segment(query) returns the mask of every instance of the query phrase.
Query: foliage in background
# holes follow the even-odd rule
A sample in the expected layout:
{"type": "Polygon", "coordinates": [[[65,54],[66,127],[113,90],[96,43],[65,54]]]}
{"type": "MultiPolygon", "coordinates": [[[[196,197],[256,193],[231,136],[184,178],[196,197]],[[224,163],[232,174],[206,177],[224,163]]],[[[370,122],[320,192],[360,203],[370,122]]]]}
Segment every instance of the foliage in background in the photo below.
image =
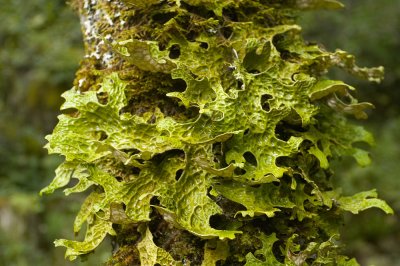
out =
{"type": "MultiPolygon", "coordinates": [[[[48,156],[44,148],[44,135],[49,133],[54,126],[59,107],[62,101],[59,95],[71,86],[75,71],[83,54],[82,41],[78,16],[61,0],[33,0],[29,1],[15,0],[0,0],[0,141],[0,265],[73,265],[62,260],[62,253],[54,249],[52,243],[54,238],[63,235],[71,235],[69,228],[81,198],[76,198],[67,203],[61,201],[58,194],[48,198],[40,198],[37,191],[47,183],[54,174],[54,169],[60,162],[61,158],[48,156]]],[[[102,258],[91,258],[91,265],[97,265],[102,258]]]]}
{"type": "Polygon", "coordinates": [[[367,122],[367,128],[373,132],[377,143],[371,150],[372,164],[364,168],[355,167],[351,162],[344,161],[334,169],[338,178],[337,182],[343,186],[344,190],[350,193],[375,187],[395,210],[395,216],[386,216],[376,212],[366,212],[359,215],[346,217],[346,226],[342,234],[347,244],[346,251],[358,258],[362,265],[400,265],[400,258],[398,254],[398,244],[400,240],[400,199],[399,195],[400,187],[400,151],[398,143],[400,136],[400,69],[398,52],[400,48],[400,18],[399,14],[400,2],[396,0],[366,1],[347,0],[345,9],[333,12],[329,11],[311,12],[301,17],[301,23],[307,40],[323,43],[330,49],[340,47],[354,54],[363,65],[374,65],[377,61],[385,67],[385,78],[380,85],[370,84],[358,79],[353,78],[339,71],[332,71],[331,75],[345,81],[358,88],[359,98],[373,103],[376,107],[367,122]]]}
{"type": "Polygon", "coordinates": [[[364,99],[368,99],[373,102],[376,107],[375,111],[371,113],[370,119],[382,122],[382,119],[387,120],[400,114],[400,66],[398,63],[398,50],[400,46],[400,35],[398,34],[400,30],[400,2],[396,0],[385,0],[379,1],[367,0],[363,1],[351,0],[346,0],[344,9],[335,12],[331,11],[311,12],[302,16],[300,22],[303,28],[307,40],[321,43],[331,50],[339,47],[354,54],[362,65],[373,66],[379,61],[385,68],[385,78],[381,84],[377,85],[368,83],[350,76],[342,72],[333,70],[330,74],[334,77],[342,80],[346,80],[360,89],[358,93],[364,99]]]}
{"type": "Polygon", "coordinates": [[[361,166],[369,163],[368,154],[353,143],[358,142],[372,143],[370,134],[347,120],[344,115],[366,118],[365,111],[371,104],[358,102],[349,92],[355,89],[339,81],[325,79],[323,74],[334,65],[354,75],[373,81],[379,81],[381,68],[357,68],[352,56],[342,51],[331,53],[303,42],[293,18],[295,10],[324,7],[335,8],[341,5],[335,1],[297,1],[280,4],[255,1],[200,2],[188,1],[154,2],[126,1],[127,5],[97,1],[76,2],[85,28],[87,56],[73,88],[64,94],[63,112],[47,146],[49,152],[62,154],[67,159],[58,167],[54,181],[41,192],[49,193],[70,183],[71,178],[77,179],[75,186],[65,189],[66,194],[91,190],[75,220],[74,230],[77,234],[86,223],[86,235],[83,241],[57,240],[55,244],[67,247],[66,256],[72,259],[92,251],[108,235],[115,235],[119,247],[113,263],[126,259],[125,251],[130,249],[143,265],[180,265],[190,260],[193,264],[223,262],[227,265],[245,264],[250,265],[319,265],[323,264],[358,265],[342,255],[336,241],[341,216],[344,211],[355,213],[376,206],[389,214],[393,211],[372,190],[345,197],[332,185],[329,167],[332,161],[345,155],[354,157],[361,166]]]}

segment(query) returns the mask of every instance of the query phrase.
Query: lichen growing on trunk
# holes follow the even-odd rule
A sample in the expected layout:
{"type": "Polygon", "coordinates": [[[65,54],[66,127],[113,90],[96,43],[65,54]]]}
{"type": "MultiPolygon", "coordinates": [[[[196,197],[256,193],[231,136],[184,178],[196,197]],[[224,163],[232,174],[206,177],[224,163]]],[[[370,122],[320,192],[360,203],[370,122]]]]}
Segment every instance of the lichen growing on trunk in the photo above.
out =
{"type": "Polygon", "coordinates": [[[377,81],[381,80],[382,68],[357,68],[352,56],[343,51],[328,52],[316,45],[306,43],[301,37],[301,28],[294,23],[297,13],[303,9],[324,8],[340,8],[341,4],[333,0],[318,1],[226,0],[188,0],[140,1],[74,0],[71,5],[80,13],[86,52],[72,89],[64,94],[63,112],[53,133],[47,137],[49,152],[65,155],[65,162],[58,167],[54,181],[41,192],[50,193],[69,184],[71,179],[77,179],[77,184],[64,190],[66,194],[90,191],[74,223],[74,231],[79,233],[84,223],[88,227],[84,241],[57,240],[55,245],[67,247],[66,256],[70,259],[92,252],[107,235],[112,235],[117,247],[109,265],[324,265],[357,265],[355,260],[342,255],[337,239],[343,211],[355,213],[376,206],[388,213],[393,212],[372,190],[352,196],[342,196],[337,188],[332,187],[330,161],[343,156],[353,156],[361,166],[369,163],[368,153],[352,144],[359,142],[373,143],[372,136],[362,128],[349,122],[346,115],[361,119],[368,117],[365,110],[373,105],[358,102],[350,93],[354,88],[340,81],[327,79],[326,74],[331,67],[340,67],[354,75],[377,81]]]}

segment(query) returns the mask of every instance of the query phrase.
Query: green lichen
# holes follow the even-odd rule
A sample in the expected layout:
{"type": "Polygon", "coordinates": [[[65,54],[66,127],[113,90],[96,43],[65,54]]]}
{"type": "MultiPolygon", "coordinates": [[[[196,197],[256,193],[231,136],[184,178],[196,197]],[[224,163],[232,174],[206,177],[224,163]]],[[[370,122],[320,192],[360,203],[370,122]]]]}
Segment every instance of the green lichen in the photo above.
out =
{"type": "MultiPolygon", "coordinates": [[[[58,124],[51,135],[47,136],[49,152],[65,155],[65,162],[57,168],[55,180],[41,192],[50,193],[67,185],[71,179],[78,179],[76,185],[65,190],[66,194],[91,191],[75,220],[74,231],[79,232],[83,224],[88,224],[84,241],[57,240],[55,244],[67,247],[66,256],[72,259],[90,252],[108,235],[117,235],[122,250],[126,250],[124,231],[115,231],[115,226],[138,225],[139,237],[127,245],[135,249],[142,265],[180,265],[191,262],[195,265],[214,265],[218,262],[228,265],[328,265],[335,261],[341,265],[356,265],[355,261],[342,256],[333,238],[338,234],[340,217],[345,210],[355,213],[375,206],[390,214],[393,210],[372,191],[345,197],[332,187],[329,162],[344,155],[353,156],[361,166],[369,163],[368,153],[353,145],[358,142],[373,143],[371,135],[362,128],[349,122],[345,115],[360,119],[368,117],[365,111],[371,104],[358,102],[350,93],[354,88],[340,81],[328,80],[324,75],[331,66],[341,67],[356,75],[375,81],[380,80],[382,68],[368,69],[356,67],[352,56],[342,51],[328,52],[317,46],[305,43],[300,36],[301,29],[294,20],[296,10],[315,8],[337,8],[342,5],[336,1],[259,1],[253,0],[231,1],[176,1],[125,1],[119,8],[127,22],[105,27],[100,17],[92,23],[102,25],[96,33],[113,34],[105,47],[106,36],[100,36],[101,50],[108,48],[111,55],[110,61],[86,60],[78,77],[90,79],[84,73],[97,75],[85,88],[76,86],[62,95],[65,99],[58,124]],[[179,247],[192,247],[194,251],[180,253],[179,247]],[[91,63],[99,69],[88,73],[91,63]]],[[[111,3],[100,1],[92,7],[106,14],[117,8],[111,3]]],[[[80,5],[84,17],[90,17],[90,12],[80,5]]]]}

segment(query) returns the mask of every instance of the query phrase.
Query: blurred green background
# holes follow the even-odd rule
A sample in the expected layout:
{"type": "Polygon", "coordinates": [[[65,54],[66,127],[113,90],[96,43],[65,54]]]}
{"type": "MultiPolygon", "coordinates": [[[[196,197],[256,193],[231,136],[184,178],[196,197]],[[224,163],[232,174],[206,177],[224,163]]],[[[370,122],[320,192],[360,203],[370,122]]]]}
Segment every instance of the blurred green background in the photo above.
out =
{"type": "MultiPolygon", "coordinates": [[[[73,219],[82,201],[82,196],[70,196],[66,199],[61,192],[40,198],[37,192],[51,181],[56,167],[62,159],[56,156],[48,156],[43,147],[45,143],[44,136],[50,133],[56,122],[59,107],[62,102],[61,93],[71,87],[75,72],[83,55],[83,47],[78,16],[61,0],[0,0],[0,216],[0,265],[98,265],[107,259],[111,251],[111,243],[105,243],[84,262],[78,261],[71,263],[63,259],[64,248],[54,248],[52,242],[57,238],[73,238],[72,231],[73,219]]],[[[342,236],[347,244],[346,251],[350,256],[356,256],[361,265],[391,266],[400,264],[400,221],[399,217],[400,205],[400,80],[400,0],[345,0],[346,8],[339,11],[307,12],[300,20],[307,40],[323,44],[329,51],[339,48],[355,54],[360,66],[384,65],[386,70],[385,81],[378,85],[355,79],[336,69],[331,70],[330,77],[344,80],[358,88],[358,98],[375,104],[376,108],[370,115],[370,120],[360,122],[376,135],[376,146],[370,151],[374,162],[370,167],[358,168],[352,160],[345,158],[337,164],[335,181],[342,186],[346,194],[377,188],[381,198],[385,199],[396,211],[396,215],[388,216],[379,211],[369,210],[357,216],[346,216],[346,224],[342,236]]]]}
{"type": "Polygon", "coordinates": [[[61,192],[49,196],[39,197],[37,193],[53,179],[55,169],[62,159],[56,156],[48,156],[43,147],[46,143],[44,137],[51,132],[57,121],[58,108],[62,102],[61,93],[71,87],[75,72],[83,55],[83,45],[78,16],[66,5],[64,0],[0,0],[0,171],[0,265],[44,265],[98,265],[110,255],[111,247],[106,245],[85,263],[71,263],[64,260],[64,248],[54,248],[53,241],[57,238],[73,238],[72,228],[74,218],[82,200],[81,196],[65,198],[61,192]]]}
{"type": "Polygon", "coordinates": [[[380,85],[356,79],[337,69],[333,69],[329,74],[332,78],[344,80],[358,89],[357,96],[359,100],[373,103],[376,108],[370,112],[368,121],[357,121],[375,134],[376,145],[370,149],[373,162],[370,166],[363,168],[358,167],[350,158],[344,158],[335,165],[335,183],[343,188],[343,192],[347,194],[353,194],[359,191],[376,188],[381,198],[387,201],[395,211],[395,215],[389,216],[378,210],[369,210],[356,215],[346,215],[345,226],[342,232],[342,237],[346,245],[347,254],[355,256],[361,265],[390,266],[400,266],[400,260],[400,123],[400,0],[365,0],[361,1],[353,0],[343,0],[347,8],[339,11],[327,11],[309,12],[299,20],[303,28],[306,40],[318,43],[330,50],[338,48],[345,50],[355,55],[359,66],[365,66],[369,67],[381,65],[385,66],[385,79],[380,85]]]}

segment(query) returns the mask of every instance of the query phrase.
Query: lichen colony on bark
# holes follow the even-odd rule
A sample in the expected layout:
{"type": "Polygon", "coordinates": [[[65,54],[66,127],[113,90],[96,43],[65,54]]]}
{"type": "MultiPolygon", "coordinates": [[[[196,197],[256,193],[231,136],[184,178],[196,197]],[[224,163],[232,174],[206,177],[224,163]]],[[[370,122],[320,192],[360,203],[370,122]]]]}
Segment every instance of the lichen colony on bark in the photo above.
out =
{"type": "Polygon", "coordinates": [[[343,51],[328,52],[315,45],[306,43],[301,37],[301,28],[295,24],[296,14],[303,9],[338,8],[343,5],[333,0],[318,1],[228,0],[157,0],[139,1],[75,0],[71,4],[80,13],[86,52],[72,89],[63,94],[65,100],[57,127],[47,138],[49,152],[65,155],[65,162],[58,167],[54,181],[41,192],[50,193],[69,184],[71,179],[78,179],[77,184],[64,190],[66,194],[90,191],[74,223],[74,231],[79,232],[83,224],[87,224],[85,240],[81,241],[57,240],[55,245],[67,247],[66,256],[71,259],[92,252],[107,235],[112,235],[115,246],[109,265],[357,265],[355,260],[342,255],[337,240],[343,211],[355,213],[376,206],[388,213],[393,212],[372,190],[347,197],[331,184],[330,161],[342,156],[353,156],[361,166],[369,163],[369,153],[352,145],[357,142],[373,143],[372,136],[361,127],[348,122],[346,115],[361,119],[368,117],[365,110],[373,105],[358,102],[350,93],[354,88],[340,81],[326,79],[328,68],[336,66],[371,81],[381,81],[382,68],[361,68],[355,65],[354,57],[343,51]]]}

